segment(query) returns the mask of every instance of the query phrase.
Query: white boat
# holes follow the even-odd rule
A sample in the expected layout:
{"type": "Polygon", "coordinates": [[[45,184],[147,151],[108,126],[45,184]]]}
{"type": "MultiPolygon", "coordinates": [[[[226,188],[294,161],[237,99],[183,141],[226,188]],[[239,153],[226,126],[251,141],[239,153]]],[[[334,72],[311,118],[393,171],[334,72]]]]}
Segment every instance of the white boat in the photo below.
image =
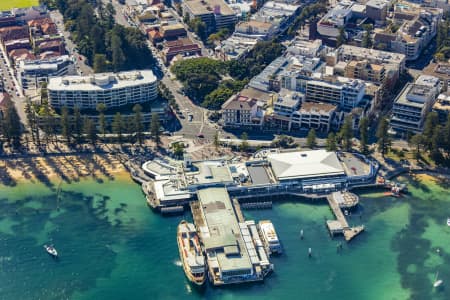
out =
{"type": "Polygon", "coordinates": [[[52,256],[55,257],[59,256],[57,251],[53,246],[54,245],[44,245],[44,247],[47,253],[52,256]]]}
{"type": "Polygon", "coordinates": [[[444,280],[438,280],[434,282],[433,286],[436,288],[442,285],[443,281],[444,280]]]}
{"type": "Polygon", "coordinates": [[[193,283],[197,285],[203,285],[206,279],[206,263],[204,255],[202,251],[196,230],[194,224],[188,222],[183,220],[178,226],[177,231],[177,240],[179,251],[180,258],[187,278],[193,283]]]}
{"type": "Polygon", "coordinates": [[[443,280],[438,280],[438,273],[437,271],[433,285],[433,287],[437,288],[438,287],[442,285],[443,284],[443,280]]]}
{"type": "Polygon", "coordinates": [[[274,228],[273,224],[268,220],[261,220],[258,224],[259,230],[265,247],[267,252],[270,254],[274,253],[277,254],[281,254],[282,252],[282,247],[274,228]]]}
{"type": "Polygon", "coordinates": [[[450,218],[448,218],[447,221],[447,226],[450,226],[450,218]]]}

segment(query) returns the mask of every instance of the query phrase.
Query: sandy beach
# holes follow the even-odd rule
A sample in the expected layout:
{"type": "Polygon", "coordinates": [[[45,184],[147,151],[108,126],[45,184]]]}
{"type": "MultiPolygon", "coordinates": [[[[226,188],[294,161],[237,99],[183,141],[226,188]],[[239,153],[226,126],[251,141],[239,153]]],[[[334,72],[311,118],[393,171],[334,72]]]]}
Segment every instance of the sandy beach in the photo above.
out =
{"type": "Polygon", "coordinates": [[[128,172],[116,156],[109,154],[78,154],[76,155],[69,155],[19,158],[4,160],[0,160],[0,183],[6,185],[14,185],[20,181],[29,181],[34,182],[38,181],[49,184],[56,181],[62,181],[68,183],[89,177],[100,180],[122,176],[127,176],[128,172]]]}

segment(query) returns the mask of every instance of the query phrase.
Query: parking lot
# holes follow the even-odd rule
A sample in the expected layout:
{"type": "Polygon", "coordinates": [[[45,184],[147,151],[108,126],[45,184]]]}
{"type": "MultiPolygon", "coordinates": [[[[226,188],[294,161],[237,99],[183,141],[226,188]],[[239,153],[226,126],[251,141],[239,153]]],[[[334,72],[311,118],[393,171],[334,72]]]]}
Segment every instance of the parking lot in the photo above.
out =
{"type": "Polygon", "coordinates": [[[359,157],[351,153],[343,153],[339,155],[340,160],[341,160],[345,170],[348,175],[353,176],[359,176],[368,175],[370,172],[370,166],[364,161],[359,157]]]}

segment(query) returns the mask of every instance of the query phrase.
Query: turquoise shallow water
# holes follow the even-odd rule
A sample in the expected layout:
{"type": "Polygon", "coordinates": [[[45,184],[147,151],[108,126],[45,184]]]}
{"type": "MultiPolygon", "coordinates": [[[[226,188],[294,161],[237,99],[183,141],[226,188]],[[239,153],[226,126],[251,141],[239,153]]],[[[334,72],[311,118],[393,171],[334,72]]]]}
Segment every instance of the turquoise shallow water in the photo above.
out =
{"type": "MultiPolygon", "coordinates": [[[[63,185],[59,201],[55,191],[39,184],[20,184],[15,187],[0,187],[0,299],[202,299],[450,299],[450,228],[445,225],[447,217],[450,217],[450,198],[447,186],[429,182],[408,180],[411,194],[399,199],[384,197],[382,193],[366,191],[361,193],[361,208],[349,221],[355,224],[364,223],[368,230],[338,252],[336,247],[343,239],[330,239],[324,224],[324,218],[332,218],[331,211],[325,203],[312,203],[287,200],[277,203],[271,210],[245,211],[246,219],[272,219],[283,244],[286,254],[273,259],[275,270],[262,284],[256,284],[198,290],[190,286],[184,276],[179,260],[175,237],[177,224],[183,217],[162,217],[148,209],[139,187],[128,179],[101,182],[89,181],[63,185]],[[43,243],[54,243],[62,256],[56,261],[47,256],[42,247],[43,243]],[[432,283],[437,270],[447,286],[440,290],[432,289],[432,283]],[[309,247],[313,248],[313,258],[309,259],[307,253],[309,247]],[[306,233],[303,241],[299,237],[300,228],[306,233]]],[[[191,218],[187,212],[184,218],[191,218]]]]}

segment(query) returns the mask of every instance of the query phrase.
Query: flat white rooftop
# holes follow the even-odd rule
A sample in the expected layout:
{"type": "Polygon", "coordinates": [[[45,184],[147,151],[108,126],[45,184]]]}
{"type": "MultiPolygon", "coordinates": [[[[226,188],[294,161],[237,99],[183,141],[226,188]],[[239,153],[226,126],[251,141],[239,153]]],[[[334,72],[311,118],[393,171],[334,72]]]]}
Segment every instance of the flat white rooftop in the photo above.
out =
{"type": "Polygon", "coordinates": [[[144,84],[156,83],[157,79],[151,70],[142,70],[138,71],[131,71],[116,73],[102,73],[86,76],[72,76],[54,77],[49,79],[48,90],[58,90],[67,91],[71,90],[94,91],[99,91],[104,90],[138,86],[144,84]]]}
{"type": "Polygon", "coordinates": [[[270,153],[267,157],[278,180],[312,179],[317,177],[334,176],[345,175],[343,167],[337,157],[336,152],[329,152],[325,150],[313,150],[311,151],[300,151],[280,153],[270,153]]]}

